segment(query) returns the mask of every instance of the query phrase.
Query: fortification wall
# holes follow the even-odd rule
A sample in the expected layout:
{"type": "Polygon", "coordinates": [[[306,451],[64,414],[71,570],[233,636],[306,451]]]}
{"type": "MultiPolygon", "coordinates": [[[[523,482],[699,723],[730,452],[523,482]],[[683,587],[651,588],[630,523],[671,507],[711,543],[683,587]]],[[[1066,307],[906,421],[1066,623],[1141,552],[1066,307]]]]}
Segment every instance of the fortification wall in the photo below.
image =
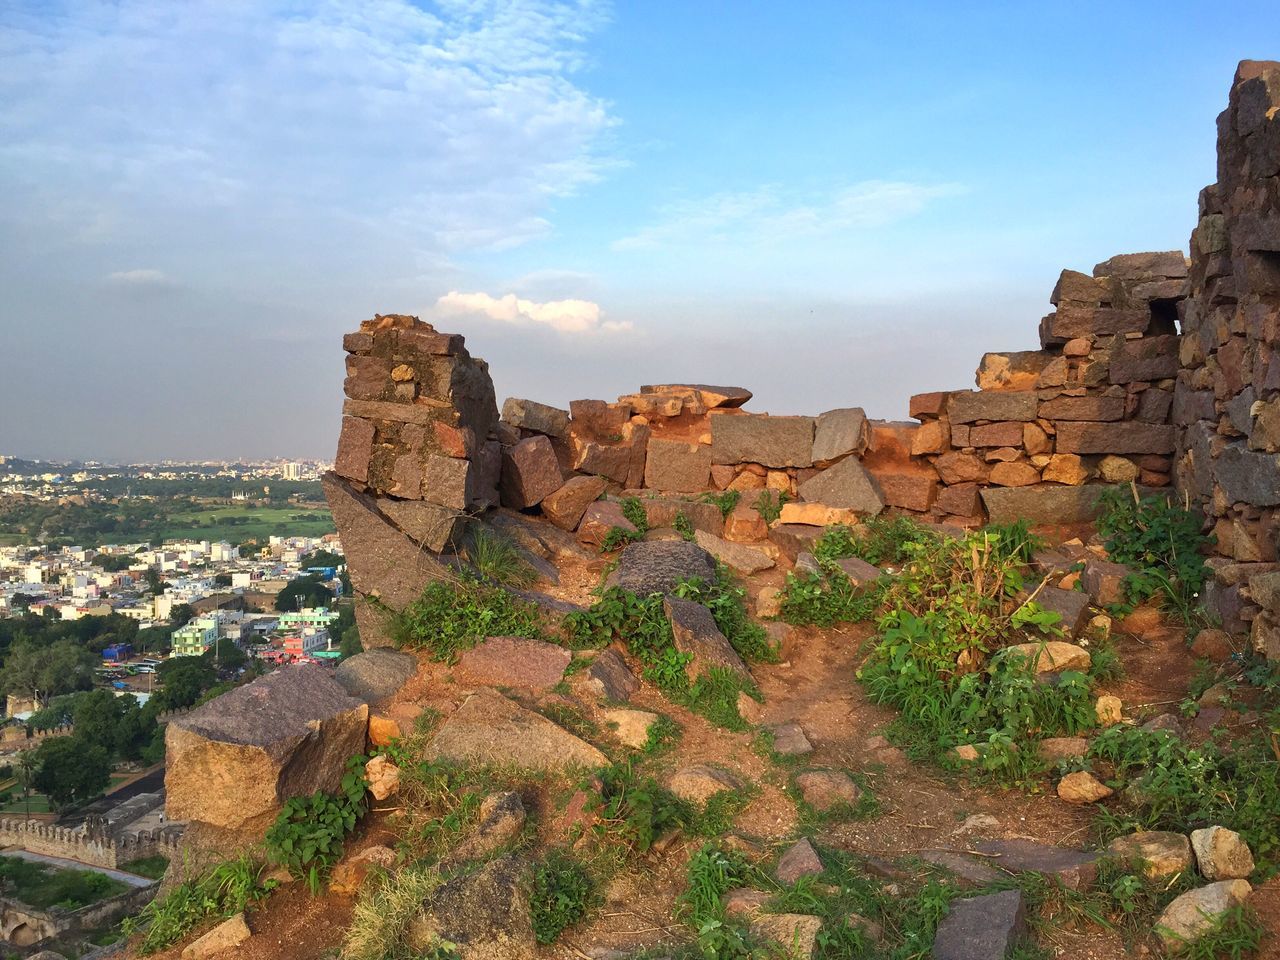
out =
{"type": "Polygon", "coordinates": [[[177,825],[113,836],[77,828],[68,828],[42,822],[0,818],[0,847],[15,847],[35,853],[75,860],[84,863],[113,869],[132,861],[160,854],[171,859],[178,855],[183,828],[177,825]]]}
{"type": "Polygon", "coordinates": [[[1218,182],[1201,192],[1198,223],[1191,237],[1190,292],[1183,312],[1183,334],[1173,416],[1178,434],[1178,487],[1205,511],[1217,540],[1218,559],[1211,601],[1230,630],[1251,628],[1255,646],[1280,659],[1280,576],[1277,572],[1277,538],[1280,534],[1280,299],[1280,63],[1244,61],[1236,73],[1227,108],[1218,118],[1218,182]]]}

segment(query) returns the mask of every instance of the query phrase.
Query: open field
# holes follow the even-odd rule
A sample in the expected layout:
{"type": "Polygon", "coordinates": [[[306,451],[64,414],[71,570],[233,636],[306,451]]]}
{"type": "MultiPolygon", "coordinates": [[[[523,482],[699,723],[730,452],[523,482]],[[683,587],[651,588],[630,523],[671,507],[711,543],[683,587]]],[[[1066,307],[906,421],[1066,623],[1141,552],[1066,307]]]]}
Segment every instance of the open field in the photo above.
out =
{"type": "Polygon", "coordinates": [[[317,537],[334,531],[332,516],[327,509],[311,509],[294,505],[282,507],[259,507],[233,506],[174,511],[159,532],[164,539],[181,539],[185,538],[229,541],[235,543],[250,539],[264,540],[270,536],[304,536],[317,537]]]}

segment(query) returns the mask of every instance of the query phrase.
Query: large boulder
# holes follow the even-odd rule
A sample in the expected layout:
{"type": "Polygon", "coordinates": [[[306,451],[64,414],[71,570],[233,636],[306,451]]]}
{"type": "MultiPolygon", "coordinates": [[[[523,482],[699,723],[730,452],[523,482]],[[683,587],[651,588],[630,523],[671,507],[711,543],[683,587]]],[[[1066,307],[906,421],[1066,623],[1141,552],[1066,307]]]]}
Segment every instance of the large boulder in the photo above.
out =
{"type": "Polygon", "coordinates": [[[572,659],[572,653],[563,647],[540,640],[509,636],[489,637],[471,649],[462,653],[454,670],[454,678],[466,684],[518,688],[540,691],[548,690],[560,682],[572,659]]]}
{"type": "Polygon", "coordinates": [[[531,432],[559,438],[568,437],[570,416],[568,411],[530,400],[517,398],[508,398],[504,403],[502,409],[502,420],[514,427],[531,432]]]}
{"type": "Polygon", "coordinates": [[[396,694],[417,673],[418,661],[413,655],[388,648],[376,648],[361,653],[342,661],[334,672],[334,679],[350,696],[371,704],[388,699],[396,694]]]}
{"type": "Polygon", "coordinates": [[[1227,913],[1247,900],[1252,891],[1250,884],[1241,878],[1216,882],[1184,893],[1171,901],[1156,921],[1155,931],[1168,953],[1177,953],[1216,928],[1227,913]]]}
{"type": "Polygon", "coordinates": [[[640,596],[656,593],[672,593],[681,580],[698,578],[708,583],[714,582],[716,575],[715,561],[708,552],[698,545],[682,541],[655,541],[629,544],[622,550],[617,568],[607,577],[606,586],[616,586],[640,596]]]}
{"type": "Polygon", "coordinates": [[[645,488],[669,492],[688,493],[700,492],[710,487],[711,447],[702,444],[680,440],[655,437],[649,440],[644,477],[645,488]]]}
{"type": "Polygon", "coordinates": [[[168,724],[166,732],[166,811],[170,819],[195,821],[230,829],[261,823],[276,814],[285,800],[319,791],[334,792],[339,788],[349,758],[365,750],[368,705],[352,697],[320,666],[300,665],[286,667],[225,694],[168,724]]]}
{"type": "Polygon", "coordinates": [[[757,463],[771,468],[808,467],[813,464],[814,418],[808,417],[753,414],[732,415],[722,414],[710,417],[712,440],[712,462],[717,464],[757,463]]]}
{"type": "Polygon", "coordinates": [[[607,766],[608,760],[598,749],[539,714],[524,708],[493,690],[482,688],[472,695],[450,716],[444,721],[424,750],[426,759],[445,759],[462,762],[512,766],[520,768],[557,772],[579,767],[596,768],[607,766]]]}
{"type": "Polygon", "coordinates": [[[503,457],[500,490],[503,505],[518,509],[535,506],[562,486],[564,479],[551,441],[545,435],[535,435],[524,439],[503,451],[503,457]]]}
{"type": "Polygon", "coordinates": [[[860,454],[866,449],[868,442],[867,422],[865,412],[860,408],[843,408],[825,412],[819,415],[816,421],[812,458],[815,463],[834,460],[850,454],[860,454]]]}
{"type": "Polygon", "coordinates": [[[884,499],[875,480],[855,457],[848,457],[800,484],[798,491],[802,499],[821,503],[828,507],[843,508],[872,516],[879,514],[884,508],[884,499]]]}
{"type": "Polygon", "coordinates": [[[410,925],[407,936],[410,946],[421,952],[443,941],[456,948],[460,956],[469,960],[524,960],[537,954],[537,946],[529,904],[532,872],[528,864],[512,853],[492,861],[473,873],[463,873],[442,884],[423,904],[421,912],[410,925]]]}
{"type": "Polygon", "coordinates": [[[565,530],[572,530],[576,529],[588,507],[602,495],[607,487],[607,482],[603,477],[591,476],[577,476],[568,480],[560,487],[542,500],[541,507],[544,514],[556,526],[565,530]]]}

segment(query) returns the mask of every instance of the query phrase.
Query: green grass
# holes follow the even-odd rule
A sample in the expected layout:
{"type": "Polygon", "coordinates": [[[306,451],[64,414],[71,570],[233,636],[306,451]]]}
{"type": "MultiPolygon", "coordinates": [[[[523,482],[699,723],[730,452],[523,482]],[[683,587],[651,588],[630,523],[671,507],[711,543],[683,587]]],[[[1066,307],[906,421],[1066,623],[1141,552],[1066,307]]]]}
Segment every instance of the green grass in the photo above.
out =
{"type": "Polygon", "coordinates": [[[29,802],[18,796],[0,808],[0,814],[13,813],[20,813],[24,814],[28,811],[33,814],[51,813],[52,809],[47,796],[33,792],[29,798],[29,802]]]}
{"type": "Polygon", "coordinates": [[[427,651],[436,661],[451,662],[462,652],[489,636],[509,636],[544,639],[545,627],[541,610],[537,605],[514,596],[503,588],[490,586],[465,577],[456,583],[437,581],[430,584],[420,597],[394,618],[392,634],[400,646],[427,651]]]}
{"type": "Polygon", "coordinates": [[[161,879],[169,866],[169,859],[160,855],[150,856],[129,862],[120,866],[120,870],[151,879],[161,879]]]}
{"type": "MultiPolygon", "coordinates": [[[[336,531],[332,516],[328,509],[311,509],[298,505],[263,507],[230,506],[174,511],[158,535],[167,540],[188,539],[240,542],[253,538],[265,542],[271,535],[317,537],[336,531]]],[[[119,539],[128,540],[128,531],[112,535],[119,539]]]]}
{"type": "Polygon", "coordinates": [[[93,871],[66,869],[13,857],[0,857],[0,879],[9,895],[33,907],[44,909],[57,906],[72,910],[112,897],[129,889],[124,883],[93,871]]]}

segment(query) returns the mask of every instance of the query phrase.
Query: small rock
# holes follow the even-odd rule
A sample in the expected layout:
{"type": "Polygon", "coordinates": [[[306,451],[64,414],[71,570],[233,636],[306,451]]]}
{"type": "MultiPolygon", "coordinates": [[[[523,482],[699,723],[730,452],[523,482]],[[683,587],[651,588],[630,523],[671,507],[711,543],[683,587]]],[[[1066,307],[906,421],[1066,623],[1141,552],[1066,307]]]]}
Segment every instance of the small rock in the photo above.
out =
{"type": "Polygon", "coordinates": [[[727,892],[722,898],[722,902],[726,915],[730,917],[743,917],[751,919],[763,912],[770,899],[770,895],[762,891],[746,888],[737,888],[727,892]]]}
{"type": "Polygon", "coordinates": [[[1066,802],[1077,804],[1093,803],[1112,795],[1114,791],[1091,774],[1085,771],[1076,771],[1062,778],[1057,785],[1058,796],[1066,802]]]}
{"type": "Polygon", "coordinates": [[[691,658],[686,667],[688,677],[692,682],[713,668],[726,668],[744,676],[749,675],[745,664],[716,624],[713,614],[707,607],[693,601],[667,597],[664,601],[664,611],[671,625],[674,643],[679,652],[689,654],[691,658]]]}
{"type": "Polygon", "coordinates": [[[1212,628],[1201,629],[1193,640],[1190,649],[1196,657],[1209,659],[1215,662],[1221,662],[1230,658],[1237,650],[1228,633],[1220,629],[1212,628]]]}
{"type": "Polygon", "coordinates": [[[966,762],[972,762],[978,760],[980,755],[975,745],[964,744],[956,747],[952,751],[955,757],[960,760],[966,762]]]}
{"type": "Polygon", "coordinates": [[[993,883],[1003,878],[1004,874],[982,861],[951,850],[932,849],[920,851],[919,858],[927,862],[940,866],[970,884],[980,886],[993,883]]]}
{"type": "Polygon", "coordinates": [[[934,939],[932,955],[935,960],[1002,960],[1026,931],[1025,907],[1021,890],[1007,890],[1002,892],[952,901],[947,915],[939,923],[934,939]]]}
{"type": "Polygon", "coordinates": [[[246,942],[252,936],[243,913],[238,913],[215,927],[185,948],[181,953],[182,960],[198,960],[237,948],[246,942]]]}
{"type": "Polygon", "coordinates": [[[677,796],[683,799],[695,802],[704,802],[717,793],[728,790],[738,790],[741,786],[740,780],[728,773],[715,767],[703,765],[696,765],[681,769],[671,776],[667,784],[668,789],[677,796]]]}
{"type": "Polygon", "coordinates": [[[1019,838],[982,840],[974,844],[974,849],[989,858],[991,864],[1011,873],[1035,872],[1055,877],[1068,889],[1077,890],[1091,886],[1096,878],[1096,866],[1097,854],[1068,849],[1019,838]]]}
{"type": "Polygon", "coordinates": [[[773,568],[776,563],[764,550],[744,544],[731,542],[707,532],[698,529],[695,533],[695,542],[717,559],[721,561],[739,574],[749,575],[773,568]]]}
{"type": "Polygon", "coordinates": [[[1155,932],[1168,952],[1177,953],[1196,940],[1213,931],[1224,914],[1247,900],[1252,890],[1249,882],[1239,879],[1216,882],[1180,895],[1169,904],[1156,921],[1155,932]]]}
{"type": "Polygon", "coordinates": [[[606,586],[616,586],[640,596],[656,593],[670,594],[681,580],[697,578],[707,583],[715,582],[716,575],[715,561],[707,551],[698,545],[681,541],[634,542],[623,549],[617,567],[606,580],[606,586]]]}
{"type": "Polygon", "coordinates": [[[845,926],[860,930],[868,941],[875,944],[883,943],[884,931],[880,924],[855,912],[851,912],[844,917],[845,926]]]}
{"type": "Polygon", "coordinates": [[[959,835],[970,833],[995,831],[1001,828],[1000,821],[994,816],[987,814],[976,814],[968,816],[961,825],[952,834],[959,835]]]}
{"type": "Polygon", "coordinates": [[[1200,707],[1227,707],[1232,701],[1232,685],[1224,681],[1212,685],[1204,691],[1197,702],[1200,707]]]}
{"type": "Polygon", "coordinates": [[[387,747],[401,736],[400,725],[392,718],[374,714],[370,714],[368,724],[368,736],[370,743],[377,747],[387,747]]]}
{"type": "Polygon", "coordinates": [[[749,724],[758,724],[764,715],[764,705],[759,702],[745,692],[739,692],[737,700],[737,708],[741,717],[749,724]]]}
{"type": "Polygon", "coordinates": [[[771,728],[773,739],[773,751],[783,756],[798,756],[812,752],[813,746],[798,723],[792,723],[778,724],[771,728]]]}
{"type": "Polygon", "coordinates": [[[767,586],[761,588],[756,597],[756,615],[761,619],[779,616],[780,607],[782,592],[776,587],[767,586]]]}
{"type": "Polygon", "coordinates": [[[1157,879],[1172,876],[1190,868],[1192,861],[1190,844],[1183,834],[1165,831],[1141,831],[1114,839],[1107,847],[1109,853],[1122,860],[1140,862],[1147,877],[1157,879]]]}
{"type": "Polygon", "coordinates": [[[792,845],[780,858],[775,873],[776,880],[784,884],[792,884],[802,877],[820,875],[824,869],[821,860],[809,840],[805,838],[792,845]]]}
{"type": "Polygon", "coordinates": [[[480,820],[472,835],[456,847],[445,860],[450,864],[458,864],[488,856],[515,839],[523,829],[528,817],[520,795],[510,790],[489,794],[482,802],[479,812],[480,820]]]}
{"type": "Polygon", "coordinates": [[[1255,866],[1253,855],[1247,843],[1235,832],[1217,825],[1191,832],[1190,841],[1195,853],[1200,872],[1209,880],[1245,879],[1253,873],[1255,866]]]}
{"type": "Polygon", "coordinates": [[[582,686],[599,699],[614,702],[628,702],[638,688],[639,682],[620,654],[616,650],[608,649],[597,655],[585,672],[582,686]]]}
{"type": "Polygon", "coordinates": [[[332,872],[329,887],[331,893],[347,896],[355,894],[363,884],[371,871],[375,868],[388,869],[395,864],[397,858],[395,852],[389,847],[378,845],[363,850],[339,864],[332,872]]]}
{"type": "Polygon", "coordinates": [[[787,960],[807,960],[813,956],[816,948],[818,935],[822,927],[822,920],[816,916],[797,914],[765,914],[758,917],[751,925],[751,931],[759,938],[781,947],[787,960]]]}
{"type": "Polygon", "coordinates": [[[1053,673],[1069,670],[1088,671],[1091,661],[1091,657],[1088,651],[1078,645],[1065,642],[1053,640],[1012,645],[1006,649],[1005,656],[1021,656],[1027,659],[1036,674],[1053,673]]]}
{"type": "Polygon", "coordinates": [[[722,838],[721,843],[725,849],[739,852],[751,860],[757,860],[764,856],[764,851],[760,844],[736,834],[728,834],[722,838]]]}
{"type": "Polygon", "coordinates": [[[1095,713],[1098,723],[1104,727],[1112,726],[1122,721],[1122,703],[1120,699],[1112,695],[1103,695],[1098,697],[1095,703],[1095,713]]]}
{"type": "Polygon", "coordinates": [[[1182,737],[1184,733],[1180,719],[1172,714],[1166,713],[1158,716],[1141,725],[1141,729],[1150,732],[1166,732],[1178,737],[1182,737]]]}
{"type": "Polygon", "coordinates": [[[384,800],[398,792],[400,771],[398,767],[389,761],[385,755],[378,755],[371,758],[365,765],[365,777],[368,784],[368,788],[375,800],[380,801],[384,800]]]}
{"type": "Polygon", "coordinates": [[[1113,623],[1111,617],[1105,614],[1099,614],[1092,617],[1089,622],[1088,629],[1089,638],[1095,641],[1104,641],[1110,637],[1113,623]]]}
{"type": "Polygon", "coordinates": [[[619,742],[626,746],[638,749],[642,748],[647,744],[651,727],[659,720],[659,716],[652,712],[630,709],[611,709],[603,712],[602,716],[606,724],[613,728],[613,734],[619,742]]]}
{"type": "Polygon", "coordinates": [[[1053,763],[1063,759],[1077,758],[1085,756],[1088,748],[1088,741],[1082,737],[1055,737],[1044,739],[1038,742],[1037,747],[1040,757],[1047,762],[1053,763]]]}
{"type": "Polygon", "coordinates": [[[840,804],[852,805],[857,803],[861,793],[856,783],[846,773],[835,771],[810,771],[797,775],[795,782],[806,803],[817,811],[826,811],[840,804]]]}
{"type": "Polygon", "coordinates": [[[387,648],[374,648],[343,660],[334,671],[333,678],[349,695],[368,703],[374,703],[393,697],[417,673],[418,660],[411,654],[387,648]]]}
{"type": "Polygon", "coordinates": [[[1162,618],[1160,611],[1150,606],[1139,606],[1121,620],[1119,626],[1121,630],[1134,636],[1143,638],[1161,626],[1162,618]]]}

